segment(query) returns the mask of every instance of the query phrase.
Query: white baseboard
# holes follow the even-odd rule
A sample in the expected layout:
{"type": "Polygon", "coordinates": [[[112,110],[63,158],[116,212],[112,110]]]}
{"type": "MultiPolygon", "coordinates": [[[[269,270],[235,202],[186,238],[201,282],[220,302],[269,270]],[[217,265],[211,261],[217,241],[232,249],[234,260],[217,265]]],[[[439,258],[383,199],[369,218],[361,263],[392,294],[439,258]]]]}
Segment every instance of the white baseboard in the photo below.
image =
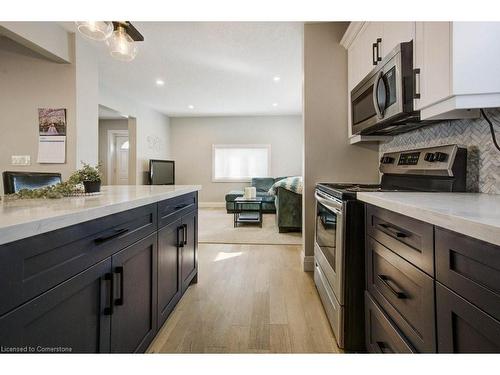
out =
{"type": "Polygon", "coordinates": [[[226,206],[225,202],[199,202],[198,205],[201,208],[225,208],[226,206]]]}
{"type": "Polygon", "coordinates": [[[303,266],[303,270],[306,272],[313,272],[314,270],[314,255],[306,256],[303,250],[301,253],[301,255],[303,266]]]}

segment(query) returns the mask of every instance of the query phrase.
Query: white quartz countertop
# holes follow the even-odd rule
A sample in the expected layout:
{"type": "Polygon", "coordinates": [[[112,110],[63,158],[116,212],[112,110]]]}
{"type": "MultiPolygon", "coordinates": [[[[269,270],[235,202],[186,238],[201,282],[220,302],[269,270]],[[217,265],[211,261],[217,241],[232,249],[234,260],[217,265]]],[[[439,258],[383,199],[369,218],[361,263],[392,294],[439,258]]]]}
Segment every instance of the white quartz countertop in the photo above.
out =
{"type": "Polygon", "coordinates": [[[14,241],[98,218],[178,196],[188,193],[201,190],[201,185],[176,185],[162,186],[157,185],[153,186],[103,186],[100,195],[53,199],[7,200],[4,197],[0,203],[0,245],[14,241]]]}
{"type": "Polygon", "coordinates": [[[444,228],[500,246],[500,195],[473,193],[435,193],[393,192],[361,192],[356,194],[359,200],[444,228]]]}

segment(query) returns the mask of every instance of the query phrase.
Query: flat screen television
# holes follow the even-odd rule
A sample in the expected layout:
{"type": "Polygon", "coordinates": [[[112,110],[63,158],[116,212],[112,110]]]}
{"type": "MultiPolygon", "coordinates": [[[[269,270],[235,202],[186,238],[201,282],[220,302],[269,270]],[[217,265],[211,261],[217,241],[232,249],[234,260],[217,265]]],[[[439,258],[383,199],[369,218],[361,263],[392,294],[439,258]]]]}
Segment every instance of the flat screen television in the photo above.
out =
{"type": "Polygon", "coordinates": [[[151,185],[175,185],[175,162],[171,160],[158,160],[152,159],[149,163],[149,180],[151,185]]]}

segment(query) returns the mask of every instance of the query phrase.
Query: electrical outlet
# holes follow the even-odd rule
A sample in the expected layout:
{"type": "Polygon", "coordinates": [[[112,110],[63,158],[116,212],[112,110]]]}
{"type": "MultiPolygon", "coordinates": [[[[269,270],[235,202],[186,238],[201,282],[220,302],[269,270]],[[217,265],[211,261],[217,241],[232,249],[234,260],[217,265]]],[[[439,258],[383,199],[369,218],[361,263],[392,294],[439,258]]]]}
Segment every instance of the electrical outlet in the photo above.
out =
{"type": "Polygon", "coordinates": [[[12,155],[11,158],[11,163],[12,165],[21,166],[26,166],[31,165],[30,156],[31,155],[12,155]]]}

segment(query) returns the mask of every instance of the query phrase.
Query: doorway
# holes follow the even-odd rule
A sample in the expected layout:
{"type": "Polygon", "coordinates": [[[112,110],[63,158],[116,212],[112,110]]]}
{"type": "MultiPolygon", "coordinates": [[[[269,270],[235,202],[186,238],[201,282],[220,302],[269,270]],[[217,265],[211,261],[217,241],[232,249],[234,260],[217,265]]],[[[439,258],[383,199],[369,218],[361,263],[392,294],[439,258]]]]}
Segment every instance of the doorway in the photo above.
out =
{"type": "Polygon", "coordinates": [[[128,177],[129,161],[129,150],[130,146],[128,130],[108,130],[108,165],[107,172],[108,174],[107,179],[110,185],[128,185],[129,181],[128,177]]]}
{"type": "Polygon", "coordinates": [[[131,185],[135,184],[135,174],[134,170],[135,150],[134,131],[135,119],[124,114],[107,107],[100,105],[99,108],[99,162],[103,179],[106,185],[131,185]]]}

